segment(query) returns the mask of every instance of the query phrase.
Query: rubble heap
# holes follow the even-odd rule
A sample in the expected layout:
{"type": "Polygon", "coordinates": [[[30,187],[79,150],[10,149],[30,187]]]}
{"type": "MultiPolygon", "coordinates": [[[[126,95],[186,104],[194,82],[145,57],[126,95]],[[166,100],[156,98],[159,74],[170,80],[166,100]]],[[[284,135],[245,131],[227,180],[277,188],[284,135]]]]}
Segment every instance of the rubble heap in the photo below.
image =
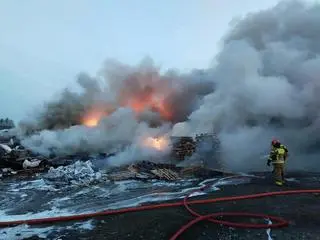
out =
{"type": "MultiPolygon", "coordinates": [[[[41,171],[45,168],[46,162],[46,158],[34,154],[30,151],[24,148],[20,143],[20,142],[15,135],[13,129],[5,129],[0,131],[0,177],[4,177],[14,175],[22,172],[26,173],[28,172],[32,174],[36,171],[41,171]]],[[[6,123],[11,121],[1,121],[6,123]]]]}
{"type": "Polygon", "coordinates": [[[0,177],[4,177],[13,175],[18,174],[33,174],[36,172],[40,172],[45,170],[48,164],[48,159],[42,156],[38,156],[34,154],[29,150],[25,149],[21,146],[14,147],[11,143],[6,144],[0,143],[0,177]]]}
{"type": "MultiPolygon", "coordinates": [[[[55,168],[72,164],[79,160],[84,161],[101,159],[105,159],[117,153],[107,154],[91,155],[88,153],[81,153],[74,155],[59,157],[52,156],[47,157],[34,153],[23,147],[15,136],[11,136],[9,132],[1,132],[0,137],[0,178],[17,174],[29,176],[39,172],[48,171],[51,167],[55,168]]],[[[126,180],[130,179],[143,180],[157,179],[161,180],[172,181],[178,180],[184,178],[204,178],[220,176],[226,173],[219,170],[204,168],[204,166],[183,167],[179,167],[173,164],[163,164],[146,161],[143,161],[123,167],[109,169],[107,172],[108,178],[113,181],[126,180]]],[[[187,157],[192,156],[203,144],[209,148],[209,155],[212,156],[212,149],[215,154],[219,153],[220,144],[217,137],[211,134],[196,135],[195,139],[191,137],[171,137],[172,147],[172,156],[182,162],[187,157]]],[[[209,156],[203,156],[206,158],[209,156]]]]}
{"type": "MultiPolygon", "coordinates": [[[[7,130],[2,130],[0,136],[0,177],[6,177],[14,175],[24,176],[28,176],[33,175],[36,173],[43,172],[48,170],[52,167],[66,166],[76,162],[77,160],[84,161],[94,158],[87,153],[72,155],[61,157],[57,157],[53,156],[47,157],[34,153],[30,150],[26,149],[21,145],[19,140],[14,136],[6,131],[7,130]]],[[[104,155],[100,158],[104,158],[108,155],[104,155]]]]}

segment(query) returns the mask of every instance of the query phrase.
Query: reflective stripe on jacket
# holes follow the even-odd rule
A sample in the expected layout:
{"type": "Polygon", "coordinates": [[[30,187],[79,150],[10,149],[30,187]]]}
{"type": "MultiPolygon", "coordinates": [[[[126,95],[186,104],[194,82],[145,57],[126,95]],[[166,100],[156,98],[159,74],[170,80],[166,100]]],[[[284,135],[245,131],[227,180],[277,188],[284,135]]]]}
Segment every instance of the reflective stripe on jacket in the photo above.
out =
{"type": "MultiPolygon", "coordinates": [[[[286,152],[287,153],[288,153],[288,149],[285,145],[281,144],[280,147],[281,148],[283,148],[286,152]]],[[[272,146],[271,150],[273,151],[277,149],[276,147],[272,146]]]]}
{"type": "Polygon", "coordinates": [[[286,158],[287,152],[285,148],[279,147],[281,148],[275,148],[270,152],[269,161],[270,159],[273,164],[282,164],[284,163],[286,158]]]}

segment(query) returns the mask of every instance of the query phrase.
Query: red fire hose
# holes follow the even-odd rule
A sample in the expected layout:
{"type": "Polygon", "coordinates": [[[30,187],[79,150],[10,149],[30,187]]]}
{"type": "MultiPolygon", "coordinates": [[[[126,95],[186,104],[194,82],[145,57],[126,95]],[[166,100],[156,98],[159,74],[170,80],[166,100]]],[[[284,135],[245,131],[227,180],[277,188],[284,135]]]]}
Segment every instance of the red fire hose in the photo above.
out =
{"type": "MultiPolygon", "coordinates": [[[[278,217],[261,214],[257,214],[241,212],[225,212],[206,215],[201,215],[190,208],[190,205],[199,204],[204,204],[221,202],[242,200],[262,198],[266,197],[284,195],[303,194],[320,193],[320,189],[311,189],[309,190],[295,190],[271,192],[228,197],[223,197],[210,199],[187,201],[190,195],[198,190],[192,192],[185,197],[183,201],[144,206],[114,210],[109,210],[85,214],[66,216],[33,219],[10,221],[4,221],[0,222],[0,227],[5,227],[23,224],[33,225],[42,224],[51,224],[57,222],[81,220],[100,216],[104,216],[134,212],[156,209],[181,206],[185,206],[190,213],[196,217],[196,218],[183,226],[169,239],[171,240],[175,240],[185,231],[191,227],[196,223],[204,220],[208,220],[214,223],[237,228],[242,228],[269,229],[284,227],[288,225],[288,221],[278,217]],[[220,220],[217,220],[218,217],[225,217],[223,216],[242,217],[268,219],[276,223],[268,224],[260,224],[238,223],[220,220]]],[[[205,186],[202,189],[209,186],[205,186]]]]}

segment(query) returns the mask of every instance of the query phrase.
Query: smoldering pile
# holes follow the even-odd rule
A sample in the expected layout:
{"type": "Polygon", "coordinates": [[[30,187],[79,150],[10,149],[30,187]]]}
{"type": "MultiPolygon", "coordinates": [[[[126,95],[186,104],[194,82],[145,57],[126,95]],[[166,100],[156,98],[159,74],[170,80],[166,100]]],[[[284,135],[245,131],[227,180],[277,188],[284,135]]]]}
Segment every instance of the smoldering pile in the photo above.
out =
{"type": "Polygon", "coordinates": [[[167,136],[173,135],[188,136],[203,132],[217,132],[221,141],[225,164],[232,169],[249,171],[264,168],[265,162],[259,158],[269,150],[270,140],[274,136],[287,144],[291,155],[289,167],[300,169],[315,169],[319,165],[314,161],[319,155],[320,130],[318,93],[320,88],[319,75],[320,53],[319,40],[320,9],[319,4],[308,4],[297,1],[286,1],[279,4],[273,8],[250,14],[233,25],[224,39],[223,48],[216,58],[214,65],[207,69],[194,71],[189,74],[180,74],[171,70],[163,74],[149,61],[144,61],[137,68],[114,62],[108,62],[95,79],[82,73],[77,80],[83,91],[77,94],[65,89],[60,98],[48,103],[43,110],[34,119],[21,124],[21,135],[23,145],[37,152],[47,154],[54,152],[61,155],[76,152],[80,149],[87,151],[110,150],[124,143],[124,148],[119,157],[113,160],[119,164],[128,163],[142,156],[146,158],[154,155],[153,151],[139,148],[139,142],[146,137],[167,136]],[[40,132],[30,136],[25,135],[35,130],[40,132]],[[98,125],[92,128],[80,125],[81,123],[91,126],[98,125]]]}
{"type": "MultiPolygon", "coordinates": [[[[57,185],[57,179],[62,184],[85,183],[83,180],[84,176],[88,180],[90,184],[102,180],[118,181],[131,179],[147,181],[148,180],[160,180],[173,181],[190,178],[209,178],[230,175],[231,173],[216,169],[211,169],[204,165],[186,166],[170,163],[156,163],[149,161],[138,161],[134,164],[118,166],[110,166],[102,171],[98,163],[109,161],[118,153],[108,154],[104,153],[96,154],[85,153],[58,157],[51,156],[47,157],[33,152],[24,148],[16,137],[16,128],[0,132],[0,178],[15,176],[28,178],[40,173],[48,172],[44,177],[49,181],[53,180],[57,185]]],[[[189,155],[189,148],[190,142],[194,147],[193,152],[203,147],[202,143],[206,142],[210,142],[215,145],[215,137],[208,135],[201,135],[196,137],[196,141],[185,141],[185,138],[175,138],[178,149],[174,149],[173,153],[177,150],[179,154],[178,160],[182,161],[181,159],[183,152],[182,148],[185,148],[185,156],[189,155]]],[[[153,140],[151,139],[146,144],[153,144],[153,140]]],[[[162,142],[158,142],[156,146],[161,146],[162,142]]]]}

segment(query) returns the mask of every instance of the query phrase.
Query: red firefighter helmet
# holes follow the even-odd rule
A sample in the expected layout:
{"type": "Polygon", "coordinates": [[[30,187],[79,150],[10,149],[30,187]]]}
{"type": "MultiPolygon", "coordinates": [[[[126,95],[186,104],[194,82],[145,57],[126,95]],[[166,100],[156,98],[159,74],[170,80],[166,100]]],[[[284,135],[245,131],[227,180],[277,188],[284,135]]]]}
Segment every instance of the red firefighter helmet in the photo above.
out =
{"type": "Polygon", "coordinates": [[[276,139],[273,139],[271,143],[272,146],[279,145],[280,143],[280,141],[276,139]]]}

